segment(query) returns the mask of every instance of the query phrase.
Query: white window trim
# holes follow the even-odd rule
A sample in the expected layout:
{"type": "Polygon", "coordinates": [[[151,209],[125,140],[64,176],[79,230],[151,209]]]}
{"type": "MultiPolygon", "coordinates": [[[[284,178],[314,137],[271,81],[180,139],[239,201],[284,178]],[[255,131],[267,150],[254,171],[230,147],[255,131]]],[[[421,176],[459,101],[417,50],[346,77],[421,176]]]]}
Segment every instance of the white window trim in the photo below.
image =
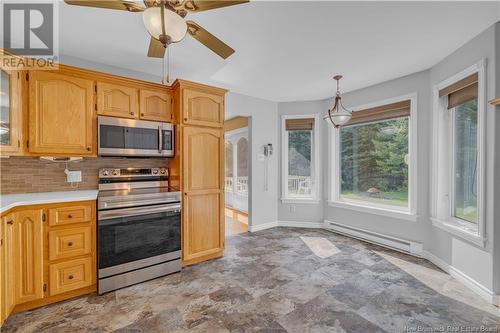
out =
{"type": "Polygon", "coordinates": [[[486,59],[483,59],[466,69],[437,84],[433,88],[433,143],[431,186],[431,195],[432,199],[431,210],[431,219],[433,226],[437,227],[462,239],[482,247],[486,247],[486,232],[484,203],[485,195],[485,180],[486,108],[486,59]],[[453,194],[453,177],[451,168],[453,161],[453,151],[449,148],[452,143],[452,125],[450,112],[447,112],[447,103],[445,97],[439,98],[439,90],[440,90],[476,72],[478,73],[478,170],[477,178],[478,184],[478,233],[472,233],[468,228],[463,226],[463,222],[453,216],[452,198],[453,194]]]}
{"type": "Polygon", "coordinates": [[[311,204],[320,204],[319,196],[320,186],[319,180],[320,172],[319,158],[320,146],[319,134],[320,128],[320,118],[318,114],[303,114],[299,115],[281,115],[281,145],[282,157],[281,161],[282,171],[282,184],[281,203],[288,203],[311,204]],[[311,197],[297,197],[289,196],[287,191],[288,181],[288,137],[286,129],[286,119],[301,119],[303,118],[314,118],[313,138],[312,147],[312,157],[313,167],[311,171],[314,183],[311,197]]]}
{"type": "Polygon", "coordinates": [[[415,91],[414,93],[383,100],[368,104],[351,107],[355,110],[361,110],[403,101],[410,100],[411,104],[410,108],[409,127],[409,177],[408,182],[409,207],[408,209],[385,205],[344,199],[340,199],[340,131],[329,124],[328,134],[329,150],[328,148],[329,174],[328,205],[335,207],[348,209],[405,220],[410,221],[416,221],[418,217],[417,212],[417,192],[418,183],[417,181],[418,167],[417,126],[418,122],[417,115],[417,105],[418,95],[415,91]]]}

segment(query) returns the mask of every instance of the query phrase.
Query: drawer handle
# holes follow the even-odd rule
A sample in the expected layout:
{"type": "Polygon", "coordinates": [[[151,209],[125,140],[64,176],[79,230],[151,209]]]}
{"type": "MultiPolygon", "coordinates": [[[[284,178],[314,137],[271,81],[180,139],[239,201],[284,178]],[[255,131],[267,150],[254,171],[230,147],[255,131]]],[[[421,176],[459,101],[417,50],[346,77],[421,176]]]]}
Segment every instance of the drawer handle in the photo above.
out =
{"type": "Polygon", "coordinates": [[[72,246],[74,244],[72,242],[68,242],[68,246],[72,246]]]}
{"type": "Polygon", "coordinates": [[[68,218],[72,219],[70,218],[74,217],[70,214],[68,214],[68,218]]]}
{"type": "Polygon", "coordinates": [[[10,220],[6,222],[7,224],[12,225],[13,224],[13,220],[10,220]]]}
{"type": "Polygon", "coordinates": [[[74,276],[73,275],[69,275],[68,278],[69,280],[70,278],[70,280],[74,278],[74,276]]]}

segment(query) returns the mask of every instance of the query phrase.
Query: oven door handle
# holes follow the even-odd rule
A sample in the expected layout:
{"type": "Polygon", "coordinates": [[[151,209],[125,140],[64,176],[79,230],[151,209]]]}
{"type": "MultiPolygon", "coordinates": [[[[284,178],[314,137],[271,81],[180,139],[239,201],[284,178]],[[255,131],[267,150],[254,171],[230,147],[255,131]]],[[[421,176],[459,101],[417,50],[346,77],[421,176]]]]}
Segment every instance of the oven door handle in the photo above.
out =
{"type": "Polygon", "coordinates": [[[151,206],[131,208],[120,209],[100,211],[98,213],[98,220],[101,221],[118,218],[135,216],[146,215],[164,212],[171,212],[180,213],[181,209],[180,203],[174,203],[176,204],[171,204],[155,206],[151,206]]]}

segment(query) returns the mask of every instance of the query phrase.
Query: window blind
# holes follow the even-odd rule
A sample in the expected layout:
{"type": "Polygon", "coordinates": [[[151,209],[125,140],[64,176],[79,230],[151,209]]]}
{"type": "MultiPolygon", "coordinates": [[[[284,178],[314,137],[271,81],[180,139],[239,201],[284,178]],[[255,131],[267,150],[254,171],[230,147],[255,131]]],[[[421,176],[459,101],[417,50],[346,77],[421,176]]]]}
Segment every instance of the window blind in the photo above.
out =
{"type": "Polygon", "coordinates": [[[296,130],[313,130],[314,124],[314,118],[304,118],[302,119],[286,119],[286,126],[285,126],[287,131],[296,130]]]}
{"type": "Polygon", "coordinates": [[[402,117],[410,116],[411,101],[409,100],[399,102],[393,103],[353,112],[351,120],[344,126],[354,125],[371,122],[385,120],[402,117]]]}
{"type": "Polygon", "coordinates": [[[448,100],[448,109],[451,109],[459,105],[477,98],[478,96],[478,73],[475,73],[463,79],[444,88],[439,91],[439,97],[447,96],[448,100]]]}

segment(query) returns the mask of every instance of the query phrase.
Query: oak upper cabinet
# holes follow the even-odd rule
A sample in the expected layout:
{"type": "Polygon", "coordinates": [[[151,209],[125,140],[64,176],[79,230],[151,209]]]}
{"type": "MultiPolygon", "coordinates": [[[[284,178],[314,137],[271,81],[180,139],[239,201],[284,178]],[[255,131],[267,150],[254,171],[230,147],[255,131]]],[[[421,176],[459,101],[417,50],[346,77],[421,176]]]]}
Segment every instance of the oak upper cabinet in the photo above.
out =
{"type": "Polygon", "coordinates": [[[101,115],[136,119],[139,115],[138,109],[139,107],[139,98],[138,89],[128,86],[115,84],[111,83],[97,82],[97,113],[101,115]]]}
{"type": "Polygon", "coordinates": [[[14,227],[14,236],[15,240],[9,244],[15,246],[14,253],[16,280],[16,288],[15,292],[16,296],[16,304],[21,304],[29,301],[33,301],[44,297],[43,288],[43,256],[42,209],[33,209],[29,210],[23,210],[15,213],[13,217],[14,227]]]}
{"type": "Polygon", "coordinates": [[[140,119],[146,120],[168,122],[172,121],[172,96],[166,91],[160,90],[156,90],[140,89],[140,119]]]}
{"type": "Polygon", "coordinates": [[[22,72],[18,71],[10,71],[0,70],[0,102],[1,104],[0,117],[2,124],[0,135],[0,153],[3,155],[15,155],[20,153],[22,148],[21,142],[22,130],[22,119],[21,96],[21,78],[22,72]]]}
{"type": "Polygon", "coordinates": [[[224,122],[224,96],[222,95],[216,94],[199,89],[183,88],[182,101],[183,105],[182,110],[183,124],[199,126],[218,127],[222,127],[224,122]]]}
{"type": "Polygon", "coordinates": [[[218,129],[184,126],[182,130],[183,186],[184,197],[183,208],[183,263],[190,264],[217,257],[222,256],[224,247],[224,200],[222,183],[223,179],[223,154],[224,140],[223,131],[218,129]]]}
{"type": "Polygon", "coordinates": [[[51,71],[32,71],[29,75],[29,153],[80,156],[96,155],[95,138],[96,127],[94,105],[94,81],[92,80],[51,71]]]}

